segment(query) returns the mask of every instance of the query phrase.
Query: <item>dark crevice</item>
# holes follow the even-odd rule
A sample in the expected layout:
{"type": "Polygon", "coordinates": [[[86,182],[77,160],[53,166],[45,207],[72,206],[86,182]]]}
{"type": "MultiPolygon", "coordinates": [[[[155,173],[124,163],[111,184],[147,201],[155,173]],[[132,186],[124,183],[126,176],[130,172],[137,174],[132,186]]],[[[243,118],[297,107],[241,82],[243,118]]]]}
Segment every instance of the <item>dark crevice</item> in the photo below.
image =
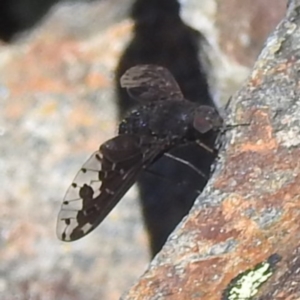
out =
{"type": "MultiPolygon", "coordinates": [[[[120,59],[116,74],[116,82],[118,97],[119,116],[120,118],[131,108],[136,104],[119,85],[119,78],[130,67],[140,64],[155,64],[163,66],[169,69],[179,84],[184,95],[187,99],[202,104],[214,106],[209,90],[207,80],[199,60],[199,55],[201,43],[204,39],[201,33],[183,23],[179,14],[180,6],[176,0],[136,0],[131,11],[131,16],[135,23],[133,38],[120,59]]],[[[198,195],[197,190],[202,190],[206,184],[207,180],[197,174],[186,166],[167,157],[163,157],[152,166],[151,170],[168,178],[168,182],[145,172],[140,177],[138,184],[140,192],[142,209],[145,221],[149,233],[152,256],[156,254],[161,248],[170,234],[176,226],[189,211],[198,195]],[[179,184],[183,182],[188,184],[179,184]]],[[[179,157],[189,161],[209,177],[210,169],[216,156],[197,145],[193,144],[175,149],[171,152],[179,157]]],[[[202,142],[213,148],[216,137],[215,133],[211,132],[205,135],[202,142]]]]}

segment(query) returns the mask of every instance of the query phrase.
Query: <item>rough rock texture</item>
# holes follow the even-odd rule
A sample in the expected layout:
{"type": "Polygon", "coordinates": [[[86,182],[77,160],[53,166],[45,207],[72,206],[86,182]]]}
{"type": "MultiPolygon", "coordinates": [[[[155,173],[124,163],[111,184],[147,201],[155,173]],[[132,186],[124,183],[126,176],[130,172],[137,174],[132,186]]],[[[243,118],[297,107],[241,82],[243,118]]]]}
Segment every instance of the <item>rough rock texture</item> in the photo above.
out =
{"type": "MultiPolygon", "coordinates": [[[[135,190],[131,190],[106,221],[93,233],[80,241],[68,244],[58,241],[55,235],[56,218],[65,191],[78,170],[89,155],[116,132],[113,79],[114,69],[130,36],[132,24],[125,16],[131,1],[103,1],[97,2],[58,4],[35,30],[16,40],[14,44],[0,44],[0,172],[1,176],[0,187],[0,298],[4,300],[19,299],[117,299],[144,271],[148,262],[147,241],[137,203],[135,190]]],[[[277,109],[278,122],[283,121],[282,127],[289,125],[290,130],[273,133],[268,122],[273,122],[266,102],[258,102],[256,111],[252,101],[248,101],[254,108],[245,113],[242,103],[236,121],[247,119],[252,111],[252,125],[242,130],[234,138],[249,139],[247,143],[237,142],[230,148],[226,159],[227,169],[219,168],[219,177],[213,181],[215,192],[207,198],[209,187],[201,199],[209,199],[212,204],[220,202],[220,190],[224,195],[224,211],[218,206],[201,210],[196,206],[187,222],[172,238],[171,242],[153,264],[155,269],[146,275],[158,277],[150,283],[145,279],[129,293],[135,299],[157,299],[169,293],[174,300],[180,288],[187,287],[197,295],[198,287],[207,270],[214,272],[212,266],[219,270],[230,260],[238,263],[225,277],[215,279],[220,283],[220,291],[241,268],[250,266],[266,256],[262,251],[275,251],[273,244],[264,242],[257,255],[247,261],[241,256],[230,253],[224,258],[217,255],[245,244],[238,238],[256,233],[260,234],[256,226],[271,226],[274,218],[280,218],[289,230],[282,236],[288,240],[290,234],[295,234],[297,226],[290,228],[288,218],[297,216],[297,206],[293,200],[296,192],[295,178],[289,167],[297,165],[297,160],[291,160],[290,151],[297,151],[297,147],[288,149],[290,141],[297,146],[297,127],[290,126],[296,113],[297,103],[290,109],[294,117],[283,117],[277,109]],[[250,195],[249,202],[243,202],[244,194],[237,189],[238,185],[255,193],[251,180],[257,182],[259,176],[265,176],[270,185],[262,184],[261,188],[269,189],[270,200],[280,198],[273,196],[274,189],[285,183],[289,193],[280,193],[290,206],[290,213],[284,212],[281,201],[269,210],[263,210],[265,217],[257,217],[257,221],[245,218],[236,223],[221,223],[237,219],[244,208],[248,206],[256,217],[256,199],[262,195],[250,195]],[[277,150],[277,172],[266,173],[261,164],[270,165],[268,161],[277,150]],[[232,243],[226,236],[219,234],[217,226],[225,226],[229,237],[232,233],[232,243]],[[220,241],[219,247],[203,246],[205,240],[220,241]],[[284,179],[281,183],[275,180],[282,172],[282,163],[286,166],[284,179]],[[209,261],[201,260],[209,254],[209,249],[214,249],[215,256],[209,261]],[[258,165],[253,174],[247,169],[244,160],[251,166],[258,165]],[[244,172],[251,179],[249,184],[243,177],[244,172]],[[219,223],[211,227],[210,217],[219,223]],[[181,277],[182,270],[189,276],[181,277]],[[143,281],[148,287],[141,289],[143,281]],[[160,263],[166,267],[157,268],[160,263]],[[165,279],[176,274],[175,278],[165,279]]],[[[243,81],[253,60],[265,37],[273,28],[277,21],[247,32],[247,48],[253,54],[252,59],[239,58],[244,49],[226,55],[226,40],[220,38],[230,24],[225,22],[214,25],[215,20],[223,20],[232,1],[222,1],[222,6],[214,1],[186,0],[182,12],[184,20],[205,34],[210,44],[210,54],[215,71],[212,81],[216,97],[224,102],[243,81]]],[[[288,68],[296,57],[287,64],[276,65],[278,74],[292,71],[288,68]]],[[[259,73],[252,79],[252,90],[266,79],[259,73]]],[[[282,10],[282,1],[272,1],[278,19],[282,10]]],[[[269,7],[262,7],[259,11],[266,17],[269,13],[269,7]]],[[[253,19],[237,14],[236,18],[248,22],[253,19]]],[[[251,1],[254,7],[262,1],[251,1]]],[[[282,102],[283,113],[288,103],[282,102]]],[[[263,18],[259,18],[255,24],[263,22],[263,18]]],[[[257,10],[247,12],[256,15],[257,10]]],[[[279,93],[281,85],[276,85],[279,93]]]]}
{"type": "Polygon", "coordinates": [[[299,124],[300,109],[299,98],[299,75],[300,1],[290,1],[290,5],[286,18],[282,21],[268,40],[263,51],[260,55],[248,80],[232,99],[230,106],[232,113],[228,123],[242,123],[249,122],[250,126],[242,126],[226,133],[224,148],[214,175],[204,192],[196,202],[188,217],[172,235],[163,249],[151,264],[151,267],[123,299],[224,299],[229,284],[236,276],[262,262],[266,262],[274,254],[282,258],[273,269],[274,274],[259,292],[256,299],[296,299],[300,298],[299,257],[300,242],[299,207],[300,182],[298,158],[300,153],[299,124]]]}
{"type": "Polygon", "coordinates": [[[229,0],[225,1],[218,1],[217,5],[217,26],[220,31],[220,44],[222,49],[229,57],[243,65],[252,66],[265,40],[266,36],[270,33],[270,28],[275,28],[279,19],[283,17],[285,12],[286,2],[284,1],[262,0],[244,0],[242,3],[238,0],[229,0]]]}

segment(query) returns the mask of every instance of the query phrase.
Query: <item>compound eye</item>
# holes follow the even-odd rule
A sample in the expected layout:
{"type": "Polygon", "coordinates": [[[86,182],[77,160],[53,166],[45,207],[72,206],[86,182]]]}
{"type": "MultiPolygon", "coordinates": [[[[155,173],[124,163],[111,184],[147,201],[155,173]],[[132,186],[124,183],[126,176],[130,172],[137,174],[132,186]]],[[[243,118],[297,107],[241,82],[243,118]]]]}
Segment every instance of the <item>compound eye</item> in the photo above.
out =
{"type": "Polygon", "coordinates": [[[213,125],[212,120],[212,116],[215,112],[215,110],[213,107],[202,105],[204,106],[199,106],[196,110],[194,116],[193,125],[195,129],[201,133],[205,133],[212,129],[213,125]]]}
{"type": "Polygon", "coordinates": [[[196,130],[203,134],[215,128],[220,128],[223,122],[222,118],[220,117],[216,109],[210,106],[202,105],[197,108],[194,115],[193,125],[196,130]]]}

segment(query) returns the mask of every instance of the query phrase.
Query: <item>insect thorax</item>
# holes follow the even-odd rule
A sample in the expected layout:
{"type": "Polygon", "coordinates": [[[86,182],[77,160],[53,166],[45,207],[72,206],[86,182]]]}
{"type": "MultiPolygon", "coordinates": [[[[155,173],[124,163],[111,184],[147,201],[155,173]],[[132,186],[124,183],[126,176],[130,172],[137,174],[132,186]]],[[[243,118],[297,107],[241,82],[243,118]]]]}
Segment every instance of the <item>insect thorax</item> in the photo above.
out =
{"type": "Polygon", "coordinates": [[[195,104],[187,101],[158,101],[150,103],[132,111],[121,123],[119,127],[119,133],[122,134],[126,133],[131,134],[151,135],[160,138],[175,139],[188,138],[192,129],[192,122],[195,108],[195,104]]]}

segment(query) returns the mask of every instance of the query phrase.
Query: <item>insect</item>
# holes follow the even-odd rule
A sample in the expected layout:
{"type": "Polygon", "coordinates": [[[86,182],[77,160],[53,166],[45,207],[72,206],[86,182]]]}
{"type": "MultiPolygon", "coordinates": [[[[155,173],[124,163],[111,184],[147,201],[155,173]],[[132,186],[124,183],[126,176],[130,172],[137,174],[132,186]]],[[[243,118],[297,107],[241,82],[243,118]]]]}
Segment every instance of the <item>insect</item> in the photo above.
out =
{"type": "Polygon", "coordinates": [[[128,94],[140,104],[127,115],[121,122],[119,126],[118,135],[103,143],[99,148],[82,167],[65,195],[60,212],[58,216],[57,235],[62,241],[73,241],[81,238],[86,235],[99,225],[135,182],[140,173],[173,147],[202,139],[201,136],[211,130],[218,130],[222,125],[222,119],[213,107],[196,104],[185,99],[177,83],[169,71],[164,67],[153,65],[138,65],[127,70],[120,79],[121,86],[127,89],[128,94]]]}

